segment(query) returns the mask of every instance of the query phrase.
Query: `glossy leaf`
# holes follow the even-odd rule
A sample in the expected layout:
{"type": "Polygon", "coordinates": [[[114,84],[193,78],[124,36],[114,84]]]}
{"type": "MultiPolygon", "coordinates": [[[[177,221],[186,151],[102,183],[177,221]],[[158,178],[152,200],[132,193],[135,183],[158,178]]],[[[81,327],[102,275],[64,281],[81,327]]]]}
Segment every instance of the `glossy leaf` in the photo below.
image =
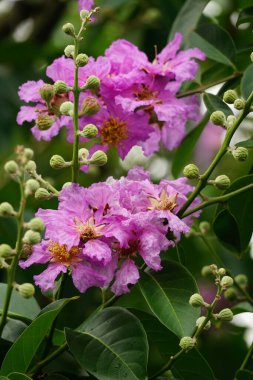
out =
{"type": "Polygon", "coordinates": [[[199,310],[195,309],[189,305],[189,299],[192,294],[198,291],[197,286],[194,279],[188,270],[178,263],[170,261],[163,263],[163,270],[159,272],[143,272],[141,279],[135,286],[131,293],[121,298],[117,303],[122,306],[136,309],[151,313],[166,327],[180,337],[191,334],[195,324],[195,322],[199,315],[199,310]]]}
{"type": "Polygon", "coordinates": [[[242,10],[239,14],[236,24],[237,27],[242,24],[247,23],[251,23],[252,28],[253,26],[253,5],[242,10]]]}
{"type": "Polygon", "coordinates": [[[253,90],[253,64],[252,64],[248,66],[243,75],[241,82],[241,92],[244,98],[245,98],[246,100],[253,90]]]}
{"type": "Polygon", "coordinates": [[[83,326],[84,331],[78,331],[66,329],[66,338],[71,352],[77,361],[90,373],[100,380],[116,380],[120,379],[131,380],[142,380],[146,379],[148,351],[148,345],[145,331],[139,320],[127,310],[116,307],[112,307],[99,312],[83,326]]]}
{"type": "Polygon", "coordinates": [[[17,372],[14,372],[10,374],[9,373],[8,378],[11,380],[33,380],[30,377],[25,374],[17,372]]]}
{"type": "Polygon", "coordinates": [[[208,24],[204,24],[199,26],[195,31],[190,34],[190,40],[191,46],[197,47],[205,53],[207,57],[217,62],[230,66],[234,66],[234,61],[236,52],[234,43],[231,37],[225,29],[223,29],[215,24],[210,23],[208,24]]]}
{"type": "Polygon", "coordinates": [[[229,106],[225,103],[222,100],[218,95],[214,95],[209,93],[205,93],[203,97],[204,102],[209,112],[211,113],[218,110],[222,111],[225,115],[226,117],[232,114],[234,114],[233,113],[229,106]]]}
{"type": "MultiPolygon", "coordinates": [[[[34,297],[27,299],[21,296],[18,292],[14,290],[12,294],[9,310],[11,312],[19,314],[26,317],[30,319],[34,319],[39,313],[40,312],[40,308],[37,302],[34,297]]],[[[7,284],[0,283],[0,309],[2,309],[6,291],[7,287],[7,284]]]]}
{"type": "Polygon", "coordinates": [[[10,342],[14,342],[22,333],[27,327],[27,325],[26,324],[22,322],[17,320],[9,319],[6,324],[3,331],[2,338],[10,342]]]}
{"type": "Polygon", "coordinates": [[[71,299],[62,299],[51,304],[44,308],[41,313],[21,335],[13,345],[7,354],[2,364],[1,373],[5,375],[15,371],[22,372],[26,372],[38,348],[45,337],[50,327],[57,316],[61,310],[71,299]]]}
{"type": "Polygon", "coordinates": [[[209,1],[210,0],[187,0],[181,9],[176,18],[173,24],[170,32],[169,39],[172,39],[175,33],[179,32],[183,34],[184,38],[187,38],[189,34],[196,26],[202,14],[203,10],[209,1]]]}
{"type": "Polygon", "coordinates": [[[213,229],[215,233],[220,240],[228,249],[235,250],[239,252],[241,251],[240,236],[240,232],[238,228],[238,226],[235,219],[228,210],[224,209],[217,215],[213,223],[213,229]]]}

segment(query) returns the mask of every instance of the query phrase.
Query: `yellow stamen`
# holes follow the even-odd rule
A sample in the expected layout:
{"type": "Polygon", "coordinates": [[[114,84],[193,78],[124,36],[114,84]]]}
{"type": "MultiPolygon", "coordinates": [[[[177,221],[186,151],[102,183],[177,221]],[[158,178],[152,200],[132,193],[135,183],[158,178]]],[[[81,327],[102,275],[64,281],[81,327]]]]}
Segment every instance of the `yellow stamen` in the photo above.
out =
{"type": "Polygon", "coordinates": [[[119,143],[123,140],[128,138],[127,131],[127,122],[125,121],[120,121],[119,118],[110,117],[108,120],[104,121],[101,131],[102,143],[105,144],[109,144],[114,146],[118,146],[119,143]]]}
{"type": "Polygon", "coordinates": [[[160,197],[158,199],[153,197],[149,197],[150,204],[152,204],[147,208],[150,210],[166,210],[171,211],[177,206],[176,199],[177,199],[178,193],[175,194],[171,196],[168,196],[166,189],[164,188],[161,193],[160,197]]]}
{"type": "Polygon", "coordinates": [[[76,247],[72,247],[69,251],[66,244],[62,245],[56,242],[51,242],[48,248],[49,253],[53,256],[52,257],[51,261],[54,262],[59,262],[67,266],[74,262],[78,261],[78,260],[77,256],[79,252],[79,248],[75,246],[76,247]]]}

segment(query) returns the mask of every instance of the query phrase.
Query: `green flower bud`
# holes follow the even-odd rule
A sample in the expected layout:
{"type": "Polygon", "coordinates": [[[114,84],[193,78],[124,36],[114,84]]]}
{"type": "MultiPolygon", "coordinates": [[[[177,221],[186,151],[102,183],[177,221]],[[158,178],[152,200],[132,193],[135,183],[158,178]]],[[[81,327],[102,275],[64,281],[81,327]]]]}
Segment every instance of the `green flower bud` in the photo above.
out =
{"type": "Polygon", "coordinates": [[[215,125],[217,125],[224,126],[226,121],[225,114],[221,111],[216,111],[212,113],[210,117],[210,121],[215,125]]]}
{"type": "Polygon", "coordinates": [[[85,54],[81,54],[83,53],[79,54],[78,54],[76,58],[76,64],[78,67],[82,67],[86,65],[88,63],[89,59],[89,57],[85,54]]]}
{"type": "MultiPolygon", "coordinates": [[[[202,325],[205,320],[205,318],[206,317],[203,316],[199,317],[196,321],[196,326],[199,327],[202,325]]],[[[204,328],[204,330],[208,330],[211,326],[211,321],[209,320],[206,324],[204,328]]]]}
{"type": "Polygon", "coordinates": [[[10,266],[6,263],[5,259],[0,257],[0,269],[8,269],[9,267],[10,266]]]}
{"type": "Polygon", "coordinates": [[[43,131],[47,130],[53,125],[54,121],[54,120],[51,116],[44,114],[39,114],[36,120],[36,126],[37,126],[39,130],[43,131]]]}
{"type": "Polygon", "coordinates": [[[69,101],[65,101],[67,102],[62,103],[60,107],[60,110],[61,114],[68,116],[72,116],[73,114],[74,104],[71,102],[69,101]]]}
{"type": "Polygon", "coordinates": [[[248,156],[248,150],[244,147],[237,147],[236,149],[232,150],[232,154],[234,158],[238,161],[242,162],[247,160],[248,156]]]}
{"type": "Polygon", "coordinates": [[[52,99],[54,95],[54,90],[53,85],[49,84],[46,84],[42,86],[39,91],[40,93],[41,98],[47,102],[45,103],[49,103],[52,99]]]}
{"type": "Polygon", "coordinates": [[[83,137],[91,139],[91,138],[95,138],[97,136],[98,132],[98,131],[97,127],[93,124],[89,124],[85,126],[83,130],[83,131],[79,134],[83,137]]]}
{"type": "Polygon", "coordinates": [[[253,62],[253,51],[250,55],[251,62],[253,62]]]}
{"type": "Polygon", "coordinates": [[[44,223],[42,219],[38,217],[34,217],[36,218],[31,219],[28,224],[29,228],[30,229],[34,231],[41,232],[43,232],[44,228],[45,228],[44,223]]]}
{"type": "Polygon", "coordinates": [[[34,155],[34,151],[33,150],[29,148],[25,148],[24,151],[25,158],[28,160],[31,160],[32,159],[34,155]]]}
{"type": "Polygon", "coordinates": [[[14,251],[10,245],[6,244],[1,244],[0,247],[0,257],[3,258],[7,258],[12,256],[14,252],[14,251]]]}
{"type": "Polygon", "coordinates": [[[85,89],[91,89],[89,90],[98,89],[100,85],[100,80],[97,76],[93,75],[91,75],[91,77],[90,75],[86,81],[85,86],[84,84],[85,89]]]}
{"type": "Polygon", "coordinates": [[[64,81],[59,80],[54,83],[54,90],[56,94],[62,94],[68,92],[69,87],[68,86],[64,81]]]}
{"type": "Polygon", "coordinates": [[[73,37],[75,36],[75,30],[74,25],[70,23],[67,23],[63,25],[62,29],[64,33],[73,37]]]}
{"type": "Polygon", "coordinates": [[[35,193],[35,199],[40,200],[47,200],[51,198],[51,194],[44,188],[39,188],[35,193]]]}
{"type": "Polygon", "coordinates": [[[228,308],[226,308],[222,310],[217,314],[216,315],[217,318],[223,321],[232,321],[233,317],[233,312],[228,308]]]}
{"type": "Polygon", "coordinates": [[[189,300],[189,304],[194,307],[198,307],[205,306],[205,302],[203,298],[200,294],[196,293],[192,295],[189,300]]]}
{"type": "Polygon", "coordinates": [[[90,14],[90,12],[88,10],[84,9],[80,11],[80,18],[83,20],[89,16],[90,14]]]}
{"type": "Polygon", "coordinates": [[[206,221],[204,221],[199,224],[199,229],[202,235],[205,235],[210,231],[211,227],[210,223],[206,221]]]}
{"type": "Polygon", "coordinates": [[[204,277],[211,275],[213,273],[210,267],[211,266],[204,266],[201,270],[201,275],[204,277]]]}
{"type": "Polygon", "coordinates": [[[74,45],[67,45],[65,49],[64,48],[64,53],[66,57],[71,58],[73,58],[74,57],[75,47],[74,45]]]}
{"type": "Polygon", "coordinates": [[[236,117],[234,115],[230,115],[227,117],[227,121],[226,124],[227,128],[233,127],[236,120],[236,117]]]}
{"type": "Polygon", "coordinates": [[[218,275],[222,277],[225,276],[226,272],[225,268],[221,268],[219,269],[218,270],[218,275]]]}
{"type": "Polygon", "coordinates": [[[89,151],[85,148],[80,148],[82,149],[79,149],[78,155],[80,160],[84,161],[88,159],[89,155],[89,151]]]}
{"type": "Polygon", "coordinates": [[[13,175],[17,174],[19,169],[18,166],[18,164],[13,160],[9,160],[11,161],[7,161],[4,166],[4,169],[8,174],[13,175]]]}
{"type": "Polygon", "coordinates": [[[214,184],[217,188],[221,190],[225,190],[229,188],[231,183],[229,177],[225,175],[221,175],[219,176],[214,180],[214,184]]]}
{"type": "Polygon", "coordinates": [[[236,99],[234,103],[234,108],[238,110],[240,110],[244,109],[245,105],[245,101],[242,99],[236,99]]]}
{"type": "Polygon", "coordinates": [[[191,179],[195,179],[199,178],[199,171],[198,167],[194,164],[190,164],[186,166],[185,166],[183,170],[183,175],[188,178],[191,179]]]}
{"type": "Polygon", "coordinates": [[[242,287],[246,287],[248,283],[248,279],[246,275],[242,274],[238,274],[240,275],[235,276],[235,278],[234,278],[236,283],[242,287]]]}
{"type": "Polygon", "coordinates": [[[30,160],[30,162],[29,160],[25,166],[25,170],[29,172],[33,172],[36,171],[36,163],[34,161],[30,160]]]}
{"type": "Polygon", "coordinates": [[[238,98],[237,93],[233,90],[228,90],[224,93],[223,97],[223,101],[229,104],[233,104],[236,99],[238,98]]]}
{"type": "Polygon", "coordinates": [[[0,204],[0,216],[4,216],[6,217],[11,216],[15,216],[16,214],[16,213],[13,208],[11,204],[7,202],[4,202],[0,204]]]}
{"type": "Polygon", "coordinates": [[[62,189],[66,188],[72,185],[72,182],[67,182],[63,184],[62,189]]]}
{"type": "Polygon", "coordinates": [[[106,164],[107,162],[107,157],[106,153],[100,150],[99,150],[94,153],[89,161],[89,163],[94,165],[97,166],[102,166],[106,164]]]}
{"type": "Polygon", "coordinates": [[[50,160],[50,166],[54,169],[61,169],[66,167],[66,163],[63,157],[59,155],[53,155],[50,160]]]}
{"type": "Polygon", "coordinates": [[[192,347],[193,349],[196,343],[196,339],[188,336],[184,336],[186,337],[181,338],[179,345],[183,350],[188,351],[192,349],[192,347]]]}
{"type": "Polygon", "coordinates": [[[82,107],[82,113],[85,115],[91,116],[97,113],[100,109],[100,105],[97,99],[91,96],[87,96],[83,102],[82,107]]]}
{"type": "Polygon", "coordinates": [[[25,187],[25,191],[26,195],[30,195],[35,193],[38,188],[40,187],[40,185],[38,181],[34,179],[29,179],[26,183],[25,187]]]}
{"type": "Polygon", "coordinates": [[[234,282],[232,278],[233,277],[227,276],[225,276],[221,279],[220,284],[222,287],[223,288],[227,288],[232,286],[234,282]]]}
{"type": "Polygon", "coordinates": [[[39,232],[31,230],[27,230],[29,231],[26,231],[23,237],[23,243],[33,245],[39,243],[41,240],[41,236],[39,232]]]}
{"type": "Polygon", "coordinates": [[[237,293],[235,289],[233,288],[228,288],[224,293],[225,300],[226,299],[230,301],[235,301],[237,298],[237,293]]]}
{"type": "Polygon", "coordinates": [[[20,295],[25,298],[30,298],[34,296],[35,292],[35,286],[30,283],[24,283],[22,284],[17,286],[17,289],[20,295]]]}

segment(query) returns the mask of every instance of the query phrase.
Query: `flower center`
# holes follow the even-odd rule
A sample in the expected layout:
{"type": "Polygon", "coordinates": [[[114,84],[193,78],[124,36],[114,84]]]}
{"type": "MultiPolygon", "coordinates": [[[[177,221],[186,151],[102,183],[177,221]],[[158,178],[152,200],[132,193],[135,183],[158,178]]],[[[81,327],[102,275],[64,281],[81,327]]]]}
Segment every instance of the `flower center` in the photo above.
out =
{"type": "Polygon", "coordinates": [[[77,218],[74,219],[78,231],[80,235],[80,239],[81,239],[83,243],[85,243],[90,240],[98,238],[102,236],[101,232],[104,227],[104,225],[101,225],[95,226],[94,218],[92,217],[88,219],[86,223],[84,223],[77,218]]]}
{"type": "Polygon", "coordinates": [[[139,100],[146,100],[157,99],[158,91],[151,91],[148,85],[142,85],[141,89],[138,89],[138,91],[134,92],[135,97],[139,100]]]}
{"type": "Polygon", "coordinates": [[[168,196],[167,193],[166,189],[163,189],[161,193],[160,198],[149,197],[150,204],[151,204],[148,208],[149,210],[172,211],[177,205],[176,201],[178,194],[178,193],[175,194],[171,196],[168,196]]]}
{"type": "Polygon", "coordinates": [[[55,262],[59,262],[67,266],[71,264],[73,262],[78,261],[78,260],[77,256],[79,252],[79,248],[75,246],[76,247],[72,247],[69,251],[66,244],[62,245],[56,242],[51,242],[49,246],[48,245],[48,250],[52,257],[51,261],[55,262]]]}
{"type": "Polygon", "coordinates": [[[119,257],[119,259],[127,258],[132,257],[136,257],[138,252],[139,245],[139,241],[137,240],[130,240],[129,243],[129,247],[127,248],[120,248],[116,246],[114,248],[116,251],[119,257]]]}
{"type": "Polygon", "coordinates": [[[103,144],[110,144],[114,146],[118,146],[119,143],[123,140],[128,138],[128,136],[126,132],[127,127],[127,122],[125,121],[120,121],[119,118],[110,117],[108,120],[104,121],[103,125],[101,129],[101,135],[103,144]]]}

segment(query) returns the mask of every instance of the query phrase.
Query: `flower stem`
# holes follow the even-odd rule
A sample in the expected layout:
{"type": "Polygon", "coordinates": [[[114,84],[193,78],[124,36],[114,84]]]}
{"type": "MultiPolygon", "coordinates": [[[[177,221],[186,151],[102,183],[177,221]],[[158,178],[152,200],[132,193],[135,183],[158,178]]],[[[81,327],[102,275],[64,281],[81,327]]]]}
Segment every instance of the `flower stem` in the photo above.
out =
{"type": "Polygon", "coordinates": [[[212,173],[222,158],[226,153],[231,140],[234,134],[242,122],[250,111],[250,107],[253,100],[253,91],[246,101],[244,109],[241,112],[232,127],[228,128],[225,138],[219,150],[214,159],[204,174],[200,176],[199,180],[195,189],[191,194],[188,199],[178,212],[178,217],[182,218],[183,215],[185,215],[185,212],[194,200],[206,185],[209,178],[212,173]]]}
{"type": "Polygon", "coordinates": [[[79,96],[78,77],[78,69],[79,69],[76,63],[76,58],[78,54],[79,48],[79,39],[77,36],[75,39],[75,45],[74,60],[75,64],[74,83],[73,89],[74,99],[73,123],[74,131],[73,153],[72,158],[72,182],[77,183],[78,180],[79,166],[78,152],[79,146],[79,137],[78,133],[79,129],[78,118],[79,96]]]}
{"type": "Polygon", "coordinates": [[[24,222],[24,212],[26,203],[26,199],[24,191],[24,179],[23,174],[19,181],[20,191],[20,203],[19,210],[17,216],[17,226],[18,228],[16,246],[16,253],[12,260],[10,267],[7,270],[7,289],[4,302],[1,319],[0,326],[0,338],[7,320],[9,305],[10,305],[11,297],[13,289],[13,284],[15,281],[15,274],[22,247],[23,226],[24,222]]]}
{"type": "Polygon", "coordinates": [[[253,357],[253,342],[252,342],[250,347],[244,360],[239,369],[240,370],[244,370],[250,361],[253,357]]]}
{"type": "Polygon", "coordinates": [[[28,375],[30,375],[30,376],[36,372],[40,369],[44,367],[52,361],[68,348],[67,343],[65,343],[62,345],[45,358],[39,362],[33,367],[30,370],[28,375]]]}

